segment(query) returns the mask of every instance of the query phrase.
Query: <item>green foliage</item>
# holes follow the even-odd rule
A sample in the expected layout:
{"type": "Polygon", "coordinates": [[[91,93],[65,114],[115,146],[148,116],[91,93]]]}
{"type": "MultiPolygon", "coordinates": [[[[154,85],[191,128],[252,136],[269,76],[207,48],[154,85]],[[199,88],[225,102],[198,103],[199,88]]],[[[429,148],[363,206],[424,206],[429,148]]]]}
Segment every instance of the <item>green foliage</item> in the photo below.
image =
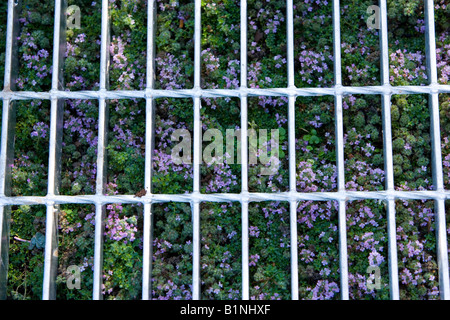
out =
{"type": "Polygon", "coordinates": [[[402,0],[398,1],[390,0],[388,2],[388,16],[392,18],[398,18],[406,16],[407,17],[412,16],[418,8],[422,5],[423,5],[421,1],[417,0],[402,0]]]}
{"type": "MultiPolygon", "coordinates": [[[[256,299],[290,299],[290,219],[288,203],[264,202],[249,205],[250,245],[250,295],[256,299]]],[[[241,295],[241,206],[227,203],[201,203],[201,299],[239,299],[241,295]]],[[[325,292],[328,299],[339,299],[338,203],[301,201],[298,210],[299,262],[299,289],[302,298],[313,299],[325,292]]],[[[155,299],[191,299],[193,238],[192,207],[184,203],[152,204],[153,240],[152,288],[155,299]]],[[[335,100],[330,96],[296,97],[295,105],[297,188],[302,192],[320,191],[331,192],[337,189],[336,171],[335,100]]],[[[389,299],[385,205],[382,201],[347,201],[348,246],[351,295],[357,299],[389,299]],[[377,262],[384,282],[380,291],[364,290],[371,256],[362,238],[385,258],[377,262]]],[[[383,128],[380,97],[376,95],[358,96],[343,96],[345,183],[347,190],[384,190],[383,128]]],[[[143,209],[141,205],[106,206],[106,224],[103,254],[104,295],[106,299],[139,299],[141,295],[143,209]],[[113,232],[114,227],[134,233],[125,237],[113,232]]],[[[107,156],[107,194],[135,194],[144,188],[146,120],[146,101],[131,100],[108,101],[109,112],[107,156]]],[[[395,189],[431,189],[431,148],[429,106],[424,95],[393,96],[391,109],[395,189]]],[[[206,1],[202,2],[202,44],[201,88],[234,88],[240,87],[240,8],[237,0],[206,1]]],[[[248,4],[248,88],[278,88],[287,86],[285,1],[255,1],[248,4]]],[[[90,299],[92,294],[95,220],[95,207],[88,205],[64,205],[59,212],[59,260],[57,283],[57,299],[90,299]],[[79,265],[81,272],[81,289],[68,289],[68,266],[79,265]]],[[[156,28],[156,88],[192,88],[194,73],[194,2],[185,0],[179,1],[158,1],[156,28]]],[[[296,88],[332,86],[334,82],[332,7],[319,1],[313,3],[297,2],[294,14],[294,65],[296,88]]],[[[143,89],[146,85],[147,1],[117,0],[110,3],[111,27],[111,66],[109,75],[111,90],[143,89]]],[[[95,194],[98,117],[98,104],[79,100],[65,103],[61,193],[69,195],[95,194]]],[[[39,299],[42,293],[43,255],[45,236],[45,208],[38,206],[14,206],[12,212],[8,297],[12,299],[39,299]]],[[[431,292],[437,277],[432,209],[429,203],[396,201],[396,214],[399,238],[399,271],[414,270],[419,262],[424,266],[419,285],[401,284],[401,298],[409,299],[435,298],[431,292]],[[411,259],[410,245],[423,244],[424,258],[418,255],[411,259]]],[[[50,124],[49,103],[36,101],[18,102],[12,196],[45,195],[47,191],[48,135],[33,134],[38,123],[50,124]]],[[[343,85],[366,86],[379,84],[379,35],[366,27],[367,8],[374,1],[345,0],[341,7],[343,85]]],[[[97,90],[99,85],[101,4],[86,0],[70,1],[82,8],[82,29],[67,30],[67,40],[72,46],[64,64],[64,82],[69,90],[97,90]]],[[[288,125],[288,98],[267,97],[248,97],[248,129],[280,129],[280,166],[276,175],[261,176],[262,163],[249,166],[249,192],[289,192],[288,125]]],[[[52,76],[39,77],[35,69],[28,67],[27,58],[42,49],[48,51],[34,64],[38,68],[51,67],[53,3],[26,0],[21,17],[30,23],[22,26],[19,55],[19,85],[21,90],[49,91],[52,76]],[[36,46],[27,45],[28,33],[36,46]]],[[[390,55],[406,48],[409,53],[423,52],[424,38],[415,28],[424,12],[421,1],[389,1],[390,55]]],[[[159,99],[155,101],[155,144],[159,152],[170,155],[170,138],[161,138],[176,128],[193,128],[193,99],[159,99]]],[[[217,128],[225,135],[226,130],[240,128],[240,98],[202,98],[201,119],[205,128],[217,128]]],[[[192,191],[192,166],[177,168],[162,156],[154,164],[152,180],[153,193],[180,194],[192,191]]],[[[412,56],[405,55],[405,60],[390,58],[392,85],[425,84],[422,55],[412,56]],[[396,76],[406,70],[418,77],[396,76]]],[[[220,167],[201,165],[201,192],[206,193],[216,178],[229,187],[225,192],[240,193],[241,165],[220,167]]],[[[441,132],[449,132],[450,103],[440,95],[441,132]]],[[[436,27],[439,32],[448,29],[448,9],[436,11],[436,27]]],[[[0,52],[4,49],[6,15],[0,15],[0,52]]],[[[3,71],[5,54],[0,53],[0,75],[3,71]]]]}

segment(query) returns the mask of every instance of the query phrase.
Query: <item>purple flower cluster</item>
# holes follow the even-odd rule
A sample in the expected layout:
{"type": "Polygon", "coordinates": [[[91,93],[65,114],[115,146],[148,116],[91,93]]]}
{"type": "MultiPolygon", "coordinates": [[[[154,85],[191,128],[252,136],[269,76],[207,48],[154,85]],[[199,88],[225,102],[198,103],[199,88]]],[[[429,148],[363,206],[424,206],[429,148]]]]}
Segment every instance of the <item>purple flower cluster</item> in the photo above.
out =
{"type": "MultiPolygon", "coordinates": [[[[97,118],[87,116],[84,110],[87,108],[96,108],[95,103],[89,100],[67,100],[64,118],[64,134],[75,138],[80,147],[81,152],[81,145],[86,149],[82,150],[88,154],[96,154],[98,137],[96,133],[97,127],[97,118]]],[[[82,177],[88,177],[87,181],[83,184],[87,184],[85,190],[91,189],[92,193],[95,187],[96,171],[96,160],[92,157],[82,157],[82,159],[79,163],[79,166],[75,166],[72,170],[68,168],[66,173],[70,179],[75,179],[82,177]]],[[[64,156],[70,156],[72,155],[64,154],[64,156]]]]}
{"type": "MultiPolygon", "coordinates": [[[[330,3],[326,0],[303,0],[303,2],[306,6],[305,10],[302,13],[303,16],[305,16],[311,12],[313,12],[316,10],[320,9],[320,8],[328,5],[330,3]]],[[[294,10],[296,6],[294,4],[294,10]]]]}
{"type": "Polygon", "coordinates": [[[439,38],[439,42],[442,44],[436,48],[437,61],[437,65],[439,77],[438,81],[442,84],[447,84],[449,80],[450,76],[450,43],[445,44],[446,41],[448,43],[449,35],[447,32],[442,34],[439,38]]]}
{"type": "MultiPolygon", "coordinates": [[[[273,14],[273,18],[265,18],[267,19],[266,28],[268,28],[264,30],[264,32],[266,35],[270,33],[276,34],[275,33],[277,32],[278,28],[283,21],[284,23],[284,18],[280,10],[276,10],[274,16],[273,14]]],[[[265,9],[261,9],[260,11],[263,10],[265,9]]]]}
{"type": "Polygon", "coordinates": [[[212,53],[211,48],[206,48],[208,49],[204,49],[201,53],[201,57],[203,61],[202,65],[205,69],[207,75],[219,69],[220,65],[219,58],[215,56],[213,52],[212,53]]]}
{"type": "MultiPolygon", "coordinates": [[[[302,81],[309,85],[311,85],[315,79],[318,81],[318,86],[321,87],[333,85],[323,76],[328,72],[329,68],[326,51],[327,53],[329,49],[327,46],[323,47],[324,51],[319,53],[312,50],[307,50],[305,45],[302,45],[299,59],[301,67],[300,73],[302,81]]],[[[328,59],[332,60],[332,56],[328,54],[328,59]]]]}
{"type": "Polygon", "coordinates": [[[328,300],[332,299],[335,295],[336,293],[340,292],[339,286],[340,285],[333,281],[323,280],[319,280],[314,288],[307,288],[307,291],[310,291],[310,299],[313,300],[328,300]]]}
{"type": "MultiPolygon", "coordinates": [[[[312,201],[303,201],[299,203],[297,211],[298,213],[298,223],[302,225],[306,225],[310,229],[314,228],[314,223],[319,220],[324,220],[328,221],[333,214],[336,209],[337,204],[333,201],[329,201],[325,202],[321,205],[319,203],[312,201]]],[[[306,244],[301,244],[302,247],[306,244]]]]}
{"type": "Polygon", "coordinates": [[[212,178],[208,181],[205,187],[207,193],[215,193],[230,192],[231,187],[237,185],[237,177],[232,172],[231,168],[224,159],[223,163],[219,163],[208,165],[206,166],[212,170],[212,178]]]}
{"type": "Polygon", "coordinates": [[[43,35],[33,33],[32,35],[26,27],[29,23],[31,12],[27,11],[27,16],[20,19],[21,24],[23,27],[20,35],[18,38],[21,56],[21,64],[20,68],[24,68],[16,79],[17,87],[22,90],[28,90],[37,91],[36,86],[42,86],[46,83],[49,83],[49,77],[51,74],[51,58],[50,54],[46,49],[40,48],[37,42],[40,39],[35,39],[35,37],[42,37],[43,35]]]}
{"type": "Polygon", "coordinates": [[[43,122],[38,122],[33,126],[33,130],[31,133],[31,137],[45,138],[47,134],[48,129],[49,129],[48,125],[43,122]]]}
{"type": "MultiPolygon", "coordinates": [[[[171,120],[160,119],[154,132],[157,134],[158,140],[155,146],[153,160],[154,167],[157,172],[166,174],[169,172],[175,172],[183,175],[184,179],[192,179],[192,165],[188,164],[175,164],[172,159],[172,149],[176,143],[171,140],[171,136],[176,129],[186,129],[185,123],[175,123],[171,120]]],[[[162,104],[169,104],[169,101],[165,100],[162,104]]]]}
{"type": "Polygon", "coordinates": [[[135,240],[135,235],[137,231],[137,221],[135,216],[131,217],[122,216],[123,207],[119,204],[111,204],[106,207],[107,211],[107,215],[105,227],[105,235],[109,237],[111,240],[118,241],[122,241],[126,244],[129,240],[131,242],[135,240]]]}
{"type": "Polygon", "coordinates": [[[426,79],[428,78],[426,72],[426,66],[424,65],[425,59],[425,55],[420,52],[413,53],[409,52],[405,49],[402,50],[398,49],[398,50],[390,54],[390,81],[395,85],[401,84],[403,80],[409,83],[415,83],[418,81],[419,84],[423,84],[426,79]],[[409,66],[412,63],[414,67],[409,66]],[[408,63],[408,67],[406,66],[408,63]]]}
{"type": "MultiPolygon", "coordinates": [[[[142,65],[140,61],[129,61],[125,52],[127,45],[131,43],[131,34],[128,30],[128,32],[119,36],[113,36],[110,46],[110,52],[112,61],[111,68],[112,77],[111,82],[118,88],[116,89],[127,90],[135,89],[142,90],[145,86],[145,66],[142,65]]],[[[141,55],[145,58],[146,54],[144,51],[141,55]]]]}
{"type": "MultiPolygon", "coordinates": [[[[184,75],[181,67],[182,65],[177,57],[169,53],[165,53],[164,55],[158,56],[155,60],[157,68],[157,79],[159,82],[161,88],[167,90],[182,89],[185,85],[181,83],[180,79],[184,79],[184,75]]],[[[185,57],[184,55],[179,58],[184,59],[185,57]]]]}
{"type": "Polygon", "coordinates": [[[30,160],[29,156],[25,154],[20,154],[15,160],[14,158],[14,163],[10,165],[11,169],[11,177],[13,182],[12,191],[13,195],[21,195],[30,191],[35,192],[37,187],[40,187],[36,183],[37,179],[43,176],[45,172],[45,164],[36,164],[30,160]],[[21,188],[22,190],[18,188],[20,182],[25,183],[25,188],[21,188]]]}
{"type": "Polygon", "coordinates": [[[73,223],[69,222],[68,219],[66,219],[64,210],[61,213],[60,211],[59,220],[58,229],[65,233],[66,234],[68,234],[82,227],[82,226],[81,222],[73,223]]]}
{"type": "MultiPolygon", "coordinates": [[[[137,121],[136,117],[141,114],[141,110],[133,111],[128,111],[128,115],[126,117],[119,119],[112,129],[112,132],[115,140],[114,142],[116,150],[124,149],[128,147],[134,149],[139,154],[143,157],[144,155],[144,151],[141,147],[145,142],[143,137],[138,136],[131,131],[130,127],[133,123],[137,121]]],[[[116,104],[116,111],[119,111],[120,108],[126,110],[126,107],[117,102],[113,101],[111,103],[112,105],[116,104]]]]}
{"type": "Polygon", "coordinates": [[[249,257],[249,266],[256,266],[257,263],[260,258],[261,257],[257,254],[254,254],[249,257]]]}
{"type": "Polygon", "coordinates": [[[163,285],[160,284],[156,286],[158,292],[165,292],[165,295],[157,294],[156,290],[153,290],[153,296],[155,296],[154,300],[191,300],[192,298],[191,288],[188,288],[184,285],[177,286],[173,281],[169,280],[163,285]]]}
{"type": "Polygon", "coordinates": [[[444,180],[444,184],[446,188],[450,188],[450,139],[446,136],[445,135],[442,139],[443,141],[442,146],[442,150],[444,150],[443,159],[443,166],[444,180]]]}
{"type": "MultiPolygon", "coordinates": [[[[271,295],[267,293],[261,293],[259,294],[250,296],[250,300],[281,300],[281,298],[280,294],[276,293],[275,293],[272,295],[271,295]]],[[[258,286],[255,286],[251,289],[254,289],[255,291],[259,291],[262,289],[258,286]]]]}
{"type": "Polygon", "coordinates": [[[235,89],[239,88],[239,83],[240,65],[240,61],[235,59],[236,60],[229,60],[227,64],[227,68],[225,74],[222,78],[225,82],[225,87],[223,88],[230,89],[235,89]]]}

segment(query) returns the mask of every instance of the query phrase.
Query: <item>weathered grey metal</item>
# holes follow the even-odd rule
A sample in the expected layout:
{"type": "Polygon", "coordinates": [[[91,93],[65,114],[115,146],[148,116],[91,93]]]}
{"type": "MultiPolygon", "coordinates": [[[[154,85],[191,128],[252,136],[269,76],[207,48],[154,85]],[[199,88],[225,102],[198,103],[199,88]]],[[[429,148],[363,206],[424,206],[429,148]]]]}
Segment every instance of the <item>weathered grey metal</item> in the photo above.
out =
{"type": "MultiPolygon", "coordinates": [[[[336,156],[337,178],[337,185],[338,191],[345,191],[345,169],[344,146],[343,109],[343,95],[337,91],[334,97],[335,124],[336,156]]],[[[349,300],[348,277],[348,266],[347,243],[346,218],[346,209],[345,200],[340,200],[338,205],[339,247],[339,255],[340,277],[341,299],[345,300],[349,300]]],[[[342,88],[342,64],[341,59],[340,4],[340,0],[333,0],[333,25],[334,81],[335,88],[342,88]]]]}
{"type": "MultiPolygon", "coordinates": [[[[290,235],[291,275],[291,300],[299,300],[298,279],[298,248],[297,213],[298,201],[290,201],[290,235]]],[[[295,107],[296,97],[291,94],[288,98],[288,133],[289,155],[289,191],[296,192],[297,182],[296,164],[295,113],[295,107]]],[[[294,25],[293,0],[287,0],[287,11],[286,15],[287,27],[287,54],[288,88],[295,88],[294,51],[294,25]]]]}
{"type": "MultiPolygon", "coordinates": [[[[395,214],[395,199],[388,199],[386,207],[387,218],[388,248],[388,260],[390,291],[390,296],[392,300],[399,300],[399,289],[397,251],[396,223],[395,214]]],[[[383,127],[383,145],[385,180],[385,189],[389,192],[394,191],[394,180],[393,161],[392,138],[391,111],[391,94],[384,94],[381,96],[383,127]]],[[[387,12],[387,5],[386,0],[380,0],[380,37],[381,85],[389,87],[389,58],[387,12]]]]}
{"type": "MultiPolygon", "coordinates": [[[[240,64],[240,89],[245,93],[240,96],[240,103],[241,111],[240,118],[241,140],[241,194],[246,195],[248,192],[248,111],[248,98],[246,93],[247,87],[247,75],[248,71],[247,58],[248,37],[247,22],[247,0],[241,0],[240,3],[240,64]]],[[[250,275],[249,268],[249,226],[248,209],[249,203],[245,197],[241,201],[241,235],[242,251],[241,255],[242,275],[242,300],[249,300],[249,279],[250,275]]]]}
{"type": "Polygon", "coordinates": [[[135,90],[118,90],[110,91],[106,90],[96,91],[71,91],[35,92],[28,91],[14,92],[0,92],[0,97],[4,99],[17,100],[30,100],[34,99],[45,100],[49,100],[53,97],[64,99],[98,100],[102,98],[109,100],[123,99],[168,98],[189,98],[198,97],[202,98],[245,97],[270,96],[277,97],[286,97],[293,96],[297,97],[318,96],[334,96],[339,94],[343,96],[350,95],[398,95],[411,94],[450,93],[450,85],[436,84],[431,84],[427,85],[395,86],[390,85],[380,86],[351,87],[347,86],[336,87],[296,88],[249,88],[241,87],[237,89],[201,89],[201,88],[169,90],[159,89],[148,89],[139,91],[135,90]]]}
{"type": "MultiPolygon", "coordinates": [[[[437,253],[439,272],[439,287],[441,299],[446,300],[450,300],[449,269],[447,235],[445,213],[445,203],[443,199],[437,199],[435,202],[435,213],[437,253]]],[[[430,113],[431,125],[432,159],[433,181],[434,189],[438,191],[444,190],[443,168],[442,159],[440,127],[439,110],[439,99],[437,90],[432,90],[428,97],[430,113]]],[[[433,86],[438,85],[435,26],[434,5],[434,0],[426,0],[425,7],[426,39],[427,73],[430,85],[433,86]]]]}
{"type": "MultiPolygon", "coordinates": [[[[3,101],[2,128],[0,163],[0,197],[5,198],[11,196],[11,164],[13,163],[14,147],[14,137],[16,118],[16,103],[6,97],[3,101]]],[[[19,32],[19,27],[18,18],[20,10],[20,1],[8,0],[7,32],[5,63],[4,86],[3,92],[10,92],[15,89],[15,85],[17,74],[17,40],[19,32]]],[[[9,259],[9,236],[11,209],[9,205],[0,205],[0,299],[6,299],[7,280],[9,259]]]]}
{"type": "MultiPolygon", "coordinates": [[[[193,300],[199,300],[201,295],[200,262],[201,245],[200,242],[200,201],[194,198],[191,202],[193,233],[193,238],[192,242],[193,246],[192,296],[193,300]]],[[[198,95],[192,96],[193,102],[194,117],[193,126],[193,194],[200,194],[200,183],[201,177],[200,173],[201,157],[201,150],[202,146],[201,141],[202,133],[202,129],[200,113],[201,105],[201,99],[198,95]]],[[[194,16],[195,20],[194,31],[194,90],[199,90],[201,86],[201,36],[202,32],[201,27],[201,0],[195,0],[194,16]]]]}
{"type": "Polygon", "coordinates": [[[99,204],[124,203],[140,203],[145,204],[151,203],[182,202],[189,203],[193,201],[206,202],[237,202],[246,201],[251,202],[274,201],[337,201],[368,200],[366,199],[379,200],[404,199],[411,200],[450,200],[450,191],[433,191],[429,190],[407,191],[395,190],[391,192],[384,191],[352,191],[346,190],[337,192],[293,192],[263,193],[249,192],[245,194],[241,193],[237,194],[233,193],[199,194],[190,193],[176,194],[147,194],[142,197],[136,197],[133,195],[81,195],[75,196],[61,195],[0,197],[0,205],[46,205],[50,203],[65,204],[99,204]]]}
{"type": "MultiPolygon", "coordinates": [[[[142,281],[142,300],[150,300],[152,296],[152,279],[151,281],[153,254],[153,226],[152,203],[144,203],[143,247],[143,258],[142,281]]],[[[153,191],[152,185],[153,167],[154,133],[155,107],[155,99],[146,97],[146,129],[145,152],[145,192],[150,195],[153,191]]],[[[148,13],[147,28],[148,32],[147,41],[147,89],[154,89],[155,83],[155,51],[156,47],[155,43],[156,25],[156,0],[150,0],[148,3],[148,13]]]]}
{"type": "MultiPolygon", "coordinates": [[[[107,181],[107,142],[109,107],[108,102],[105,96],[100,96],[99,103],[98,137],[97,156],[97,162],[96,195],[100,196],[105,194],[105,189],[107,181]]],[[[103,250],[105,214],[106,207],[100,203],[96,203],[95,227],[94,260],[93,289],[93,300],[101,300],[103,297],[102,291],[103,267],[103,250]]],[[[109,0],[102,0],[101,42],[100,67],[100,92],[104,92],[109,89],[109,71],[110,55],[109,51],[110,45],[110,25],[109,0]]]]}
{"type": "MultiPolygon", "coordinates": [[[[59,204],[48,203],[46,209],[46,224],[44,262],[43,291],[43,300],[56,299],[56,280],[58,265],[58,224],[59,204]]],[[[64,107],[65,101],[57,98],[51,98],[50,123],[49,151],[48,174],[48,195],[55,195],[59,194],[59,190],[61,178],[61,153],[62,149],[63,117],[64,107]]],[[[65,15],[67,4],[67,0],[56,0],[55,5],[53,57],[52,80],[52,90],[64,90],[63,75],[64,58],[66,39],[66,22],[65,15]]]]}

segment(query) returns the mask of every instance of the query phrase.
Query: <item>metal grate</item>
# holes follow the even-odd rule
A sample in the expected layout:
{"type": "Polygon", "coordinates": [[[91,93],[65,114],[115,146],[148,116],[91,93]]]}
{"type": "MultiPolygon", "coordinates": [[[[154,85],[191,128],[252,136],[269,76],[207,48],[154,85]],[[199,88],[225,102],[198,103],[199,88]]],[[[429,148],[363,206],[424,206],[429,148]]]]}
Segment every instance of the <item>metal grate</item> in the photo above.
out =
{"type": "Polygon", "coordinates": [[[241,202],[242,209],[242,299],[249,300],[249,263],[248,206],[250,202],[263,201],[286,201],[290,203],[291,279],[292,299],[298,299],[297,203],[303,200],[325,201],[334,200],[339,202],[339,247],[340,257],[341,299],[349,299],[348,262],[346,236],[346,201],[354,200],[377,199],[385,201],[387,205],[390,288],[391,299],[399,299],[399,292],[395,216],[395,199],[431,199],[435,201],[437,250],[441,299],[450,299],[449,273],[444,201],[450,198],[450,192],[444,190],[440,139],[438,93],[450,93],[450,85],[440,85],[437,81],[434,5],[432,0],[425,0],[426,40],[427,66],[430,83],[425,86],[400,86],[394,87],[389,84],[389,72],[387,10],[386,0],[380,0],[381,86],[353,87],[343,86],[341,72],[340,9],[339,0],[333,0],[334,52],[334,86],[330,88],[296,88],[294,84],[294,47],[293,0],[287,0],[287,46],[288,88],[262,89],[247,89],[247,0],[241,0],[240,9],[241,40],[240,45],[241,73],[240,88],[233,90],[219,89],[205,90],[200,88],[201,0],[195,0],[195,25],[194,88],[186,90],[156,90],[154,76],[156,8],[154,0],[148,1],[147,74],[147,85],[144,91],[110,91],[108,87],[109,47],[109,25],[108,0],[102,0],[100,91],[64,92],[62,82],[62,64],[65,41],[65,0],[55,0],[55,7],[52,88],[49,92],[22,92],[14,91],[17,52],[18,16],[21,0],[8,0],[7,40],[4,90],[0,93],[3,103],[0,167],[0,234],[1,240],[0,293],[5,299],[8,261],[10,205],[43,205],[47,206],[43,299],[56,299],[55,284],[57,264],[57,213],[59,204],[94,204],[96,208],[93,299],[102,299],[102,254],[105,207],[107,203],[143,203],[144,219],[142,299],[151,299],[152,225],[152,204],[172,201],[190,203],[193,217],[193,299],[200,300],[200,202],[241,202]],[[289,161],[289,191],[272,194],[248,192],[247,97],[252,96],[288,96],[288,111],[289,159],[295,159],[295,106],[296,96],[335,96],[335,121],[338,188],[337,192],[302,193],[296,191],[296,170],[295,161],[289,161]],[[241,103],[242,186],[240,194],[200,194],[200,160],[201,144],[200,101],[201,97],[238,97],[241,103]],[[160,97],[192,98],[194,110],[194,133],[193,192],[189,194],[168,195],[152,193],[152,151],[155,99],[160,97]],[[386,191],[345,191],[343,121],[342,98],[349,94],[382,95],[384,153],[386,191]],[[396,191],[394,187],[390,103],[392,94],[428,94],[431,119],[433,178],[434,191],[396,191]],[[104,196],[104,187],[106,180],[106,135],[108,116],[108,101],[112,99],[127,99],[142,98],[146,100],[145,197],[138,198],[128,195],[104,196]],[[51,113],[48,185],[47,195],[43,197],[29,196],[11,198],[11,178],[10,167],[14,150],[15,100],[45,99],[51,101],[51,113]],[[99,101],[98,146],[96,194],[81,196],[59,196],[60,164],[63,108],[65,99],[90,99],[99,101]]]}

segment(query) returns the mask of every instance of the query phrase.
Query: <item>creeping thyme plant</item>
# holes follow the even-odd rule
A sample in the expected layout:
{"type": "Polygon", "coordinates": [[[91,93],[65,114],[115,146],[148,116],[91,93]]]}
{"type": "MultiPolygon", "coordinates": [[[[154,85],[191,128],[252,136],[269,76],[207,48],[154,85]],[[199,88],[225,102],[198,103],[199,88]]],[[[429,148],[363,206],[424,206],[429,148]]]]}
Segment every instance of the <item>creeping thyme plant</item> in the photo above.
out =
{"type": "MultiPolygon", "coordinates": [[[[332,201],[300,201],[297,211],[299,278],[300,299],[340,299],[338,204],[332,201]]],[[[262,202],[249,205],[249,235],[250,299],[290,299],[290,234],[289,203],[262,202]]],[[[346,208],[350,299],[389,299],[386,205],[381,200],[347,201],[346,208]],[[377,289],[369,285],[373,279],[368,266],[380,267],[381,283],[377,289]]],[[[241,223],[239,203],[201,203],[201,299],[241,299],[241,223]]],[[[400,292],[401,299],[439,299],[439,294],[433,201],[398,201],[396,205],[396,215],[400,292]]],[[[167,203],[153,206],[153,240],[152,293],[154,299],[192,299],[192,232],[191,207],[187,204],[167,203]]],[[[334,100],[329,97],[298,97],[295,104],[296,138],[296,185],[299,192],[337,191],[334,120],[334,100]]],[[[375,191],[385,189],[381,100],[379,96],[347,95],[343,101],[346,190],[375,191]]],[[[105,206],[103,292],[105,299],[141,299],[143,232],[143,209],[142,205],[117,203],[105,206]]],[[[395,188],[399,190],[428,190],[433,188],[429,108],[426,95],[392,96],[392,127],[395,188]]],[[[144,187],[145,128],[145,100],[110,100],[106,195],[134,194],[144,187]]],[[[201,87],[207,89],[240,87],[240,4],[238,0],[202,0],[201,87]]],[[[248,88],[277,88],[287,86],[286,2],[281,0],[248,0],[248,88]]],[[[155,87],[166,90],[192,88],[194,73],[194,2],[186,0],[157,0],[155,87]]],[[[296,87],[333,87],[332,0],[294,0],[295,82],[296,87]]],[[[90,205],[62,205],[59,216],[59,260],[57,286],[57,299],[90,299],[92,295],[95,216],[95,208],[90,205]],[[69,289],[66,284],[70,265],[79,265],[81,273],[80,289],[69,289]]],[[[146,86],[147,0],[110,0],[111,28],[109,83],[111,90],[143,90],[146,86]]],[[[98,117],[98,102],[91,100],[69,100],[65,102],[61,180],[61,195],[86,195],[95,194],[98,117]]],[[[12,168],[12,196],[45,195],[47,184],[50,106],[48,101],[18,101],[14,162],[12,168]]],[[[39,299],[42,293],[43,255],[42,237],[45,233],[45,206],[23,206],[12,207],[8,286],[8,299],[39,299]]],[[[427,83],[423,1],[388,1],[390,84],[395,85],[422,85],[427,83]]],[[[53,0],[23,0],[20,18],[17,90],[46,91],[51,87],[53,16],[53,0]]],[[[171,151],[175,144],[170,137],[177,128],[193,132],[193,99],[160,98],[156,100],[153,164],[154,193],[179,194],[192,191],[193,172],[191,163],[179,164],[172,160],[171,151]]],[[[363,86],[380,84],[379,31],[367,26],[367,7],[377,3],[372,1],[342,0],[341,5],[342,74],[344,85],[363,86]]],[[[65,89],[72,91],[99,89],[101,0],[68,0],[68,5],[78,5],[81,10],[81,29],[68,29],[64,71],[65,89]]],[[[249,191],[273,193],[288,190],[289,173],[287,126],[287,99],[282,97],[253,97],[248,99],[249,129],[279,129],[279,169],[271,175],[261,175],[262,163],[249,165],[249,191]]],[[[240,193],[242,168],[225,154],[221,163],[201,163],[201,193],[240,193]]],[[[225,138],[227,129],[240,129],[240,103],[236,98],[202,98],[201,118],[203,129],[219,129],[225,138]]],[[[450,73],[450,3],[446,0],[435,0],[438,83],[448,84],[450,73]]],[[[445,188],[450,188],[450,95],[441,94],[440,99],[441,131],[445,188]]],[[[0,4],[0,75],[4,69],[6,26],[6,3],[0,4]]]]}

